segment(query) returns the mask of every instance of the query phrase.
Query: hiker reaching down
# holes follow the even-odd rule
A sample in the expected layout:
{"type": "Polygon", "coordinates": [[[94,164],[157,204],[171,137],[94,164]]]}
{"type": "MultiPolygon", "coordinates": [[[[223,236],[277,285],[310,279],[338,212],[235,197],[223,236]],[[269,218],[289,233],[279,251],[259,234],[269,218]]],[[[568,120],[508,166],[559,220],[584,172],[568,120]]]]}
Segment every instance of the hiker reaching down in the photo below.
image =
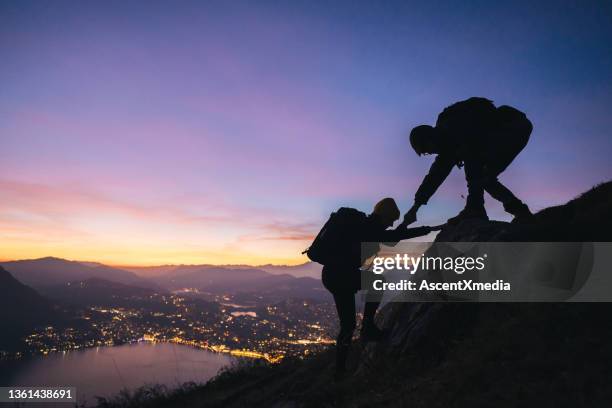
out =
{"type": "Polygon", "coordinates": [[[515,196],[513,192],[500,182],[498,178],[526,146],[533,128],[532,124],[524,113],[515,108],[508,106],[497,107],[487,98],[473,97],[466,100],[458,102],[446,108],[439,115],[435,126],[421,125],[414,128],[410,134],[410,142],[414,150],[419,156],[433,154],[437,155],[428,172],[414,196],[414,204],[404,217],[404,222],[408,225],[416,221],[418,209],[427,203],[455,166],[464,168],[468,192],[465,207],[458,215],[448,220],[448,224],[456,224],[463,220],[473,218],[488,220],[484,204],[484,192],[502,203],[505,210],[514,216],[514,222],[524,222],[529,220],[532,214],[528,206],[515,196]]]}

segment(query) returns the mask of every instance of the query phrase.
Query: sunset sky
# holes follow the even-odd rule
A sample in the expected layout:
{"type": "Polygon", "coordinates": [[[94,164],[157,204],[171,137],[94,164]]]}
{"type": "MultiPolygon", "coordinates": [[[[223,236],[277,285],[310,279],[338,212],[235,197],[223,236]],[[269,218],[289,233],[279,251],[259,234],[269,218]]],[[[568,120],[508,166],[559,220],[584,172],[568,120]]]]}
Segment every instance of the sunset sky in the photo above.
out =
{"type": "MultiPolygon", "coordinates": [[[[406,135],[414,125],[433,122],[445,105],[477,94],[525,111],[535,126],[530,143],[501,179],[535,210],[566,201],[595,184],[612,178],[612,7],[607,2],[554,2],[555,6],[498,2],[327,2],[305,1],[118,2],[5,1],[0,3],[0,260],[54,256],[119,265],[147,265],[169,263],[299,263],[306,260],[300,253],[333,209],[345,205],[368,211],[377,199],[391,195],[405,211],[433,158],[419,158],[410,150],[406,135]]],[[[418,224],[440,224],[462,209],[465,180],[457,169],[435,197],[420,211],[418,224]]],[[[493,218],[508,220],[500,204],[489,199],[487,205],[493,218]]]]}

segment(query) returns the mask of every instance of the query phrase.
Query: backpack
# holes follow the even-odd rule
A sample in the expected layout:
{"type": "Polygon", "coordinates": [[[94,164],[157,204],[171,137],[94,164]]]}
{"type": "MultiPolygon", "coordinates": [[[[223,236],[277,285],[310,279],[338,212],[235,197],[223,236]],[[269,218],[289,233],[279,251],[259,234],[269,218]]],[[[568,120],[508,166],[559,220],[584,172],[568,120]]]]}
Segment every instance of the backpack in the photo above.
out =
{"type": "Polygon", "coordinates": [[[497,120],[500,126],[506,126],[516,124],[521,124],[529,122],[525,113],[511,106],[504,105],[497,108],[497,120]]]}
{"type": "Polygon", "coordinates": [[[304,252],[311,261],[326,265],[332,264],[351,265],[359,266],[360,262],[361,242],[361,236],[360,231],[363,224],[367,217],[365,213],[351,208],[343,207],[331,214],[329,218],[315,238],[310,246],[304,252]]]}
{"type": "Polygon", "coordinates": [[[436,124],[436,128],[441,128],[450,129],[456,133],[468,133],[471,131],[481,131],[491,126],[496,117],[496,108],[492,101],[484,98],[477,97],[473,97],[466,100],[457,102],[445,108],[438,116],[436,124]]]}

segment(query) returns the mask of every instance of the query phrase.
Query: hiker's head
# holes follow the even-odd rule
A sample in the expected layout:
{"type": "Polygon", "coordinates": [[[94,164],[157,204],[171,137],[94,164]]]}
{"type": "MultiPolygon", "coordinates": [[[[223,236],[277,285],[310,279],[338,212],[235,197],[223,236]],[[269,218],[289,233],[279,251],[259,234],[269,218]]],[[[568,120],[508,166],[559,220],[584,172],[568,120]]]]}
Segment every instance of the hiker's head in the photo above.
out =
{"type": "Polygon", "coordinates": [[[421,125],[412,129],[410,133],[410,142],[412,147],[418,155],[438,153],[437,143],[438,137],[438,131],[434,127],[427,125],[421,125]]]}
{"type": "Polygon", "coordinates": [[[383,227],[387,228],[394,224],[394,222],[398,220],[400,216],[400,211],[394,199],[392,198],[384,198],[377,203],[374,207],[372,214],[376,216],[380,221],[383,227]]]}

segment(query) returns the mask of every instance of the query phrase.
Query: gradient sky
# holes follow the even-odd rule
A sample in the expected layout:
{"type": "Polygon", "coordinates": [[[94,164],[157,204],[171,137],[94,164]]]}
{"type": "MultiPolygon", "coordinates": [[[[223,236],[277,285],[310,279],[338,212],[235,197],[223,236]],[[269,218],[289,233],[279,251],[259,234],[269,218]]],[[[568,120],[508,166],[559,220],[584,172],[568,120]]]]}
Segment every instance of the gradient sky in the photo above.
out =
{"type": "MultiPolygon", "coordinates": [[[[501,178],[535,210],[564,202],[597,183],[611,178],[612,142],[612,8],[608,2],[553,2],[546,4],[495,2],[318,2],[314,1],[128,2],[1,1],[0,6],[0,259],[34,258],[48,255],[118,264],[203,263],[299,263],[306,259],[299,254],[332,210],[344,204],[368,211],[377,199],[392,195],[405,211],[433,158],[418,158],[409,148],[406,135],[414,125],[434,122],[439,111],[452,102],[478,94],[527,112],[535,127],[529,146],[501,178]]],[[[419,224],[438,224],[462,209],[465,184],[462,173],[456,169],[435,197],[420,212],[419,224]]],[[[508,219],[498,203],[487,200],[491,217],[508,219]]]]}

